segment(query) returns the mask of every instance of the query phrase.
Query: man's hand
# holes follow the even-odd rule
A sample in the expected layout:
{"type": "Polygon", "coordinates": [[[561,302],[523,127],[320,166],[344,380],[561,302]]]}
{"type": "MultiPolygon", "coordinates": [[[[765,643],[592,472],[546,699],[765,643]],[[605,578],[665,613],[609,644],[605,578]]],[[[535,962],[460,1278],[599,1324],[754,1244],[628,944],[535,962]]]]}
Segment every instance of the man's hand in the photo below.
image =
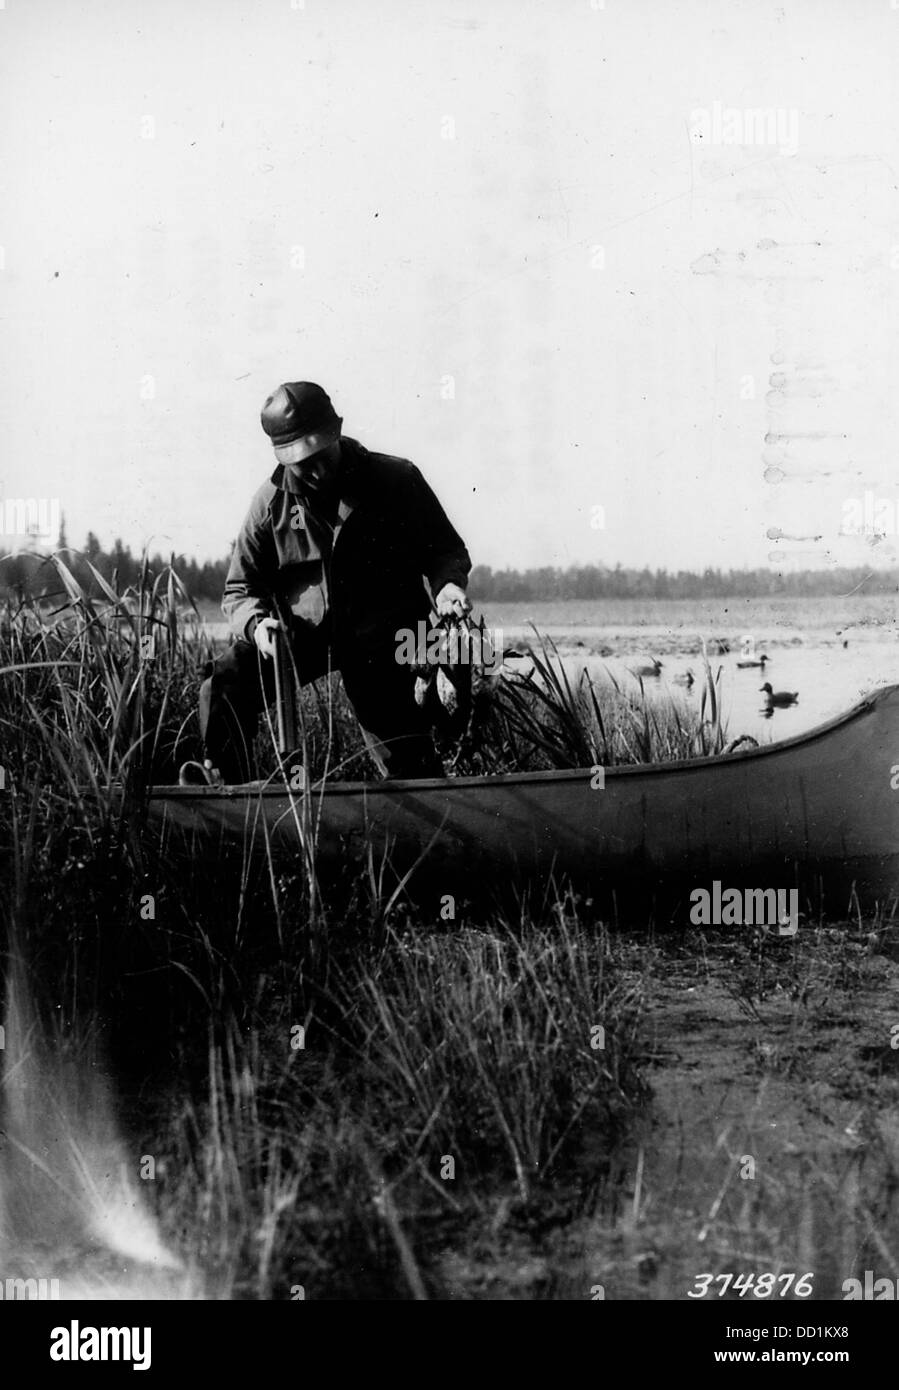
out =
{"type": "Polygon", "coordinates": [[[269,617],[259,620],[253,632],[253,639],[263,658],[271,659],[274,655],[276,637],[276,633],[281,630],[283,624],[277,619],[269,617]]]}
{"type": "Polygon", "coordinates": [[[460,619],[470,612],[472,606],[467,597],[464,590],[457,585],[451,582],[444,585],[435,598],[435,607],[439,617],[455,616],[460,619]]]}

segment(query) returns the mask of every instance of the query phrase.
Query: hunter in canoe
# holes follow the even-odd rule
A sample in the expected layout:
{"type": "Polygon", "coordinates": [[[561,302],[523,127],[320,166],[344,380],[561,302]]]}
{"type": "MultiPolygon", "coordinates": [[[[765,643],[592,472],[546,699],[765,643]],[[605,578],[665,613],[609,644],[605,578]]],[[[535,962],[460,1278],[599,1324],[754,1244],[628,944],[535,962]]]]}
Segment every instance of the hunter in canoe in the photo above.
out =
{"type": "Polygon", "coordinates": [[[419,469],[408,460],[372,452],[342,433],[342,422],[325,391],[313,382],[294,382],[279,386],[262,407],[261,423],[274,448],[277,467],[255,494],[237,539],[225,585],[222,607],[235,640],[226,652],[207,667],[200,692],[200,723],[211,780],[238,783],[253,777],[252,748],[260,712],[274,699],[273,647],[280,630],[286,631],[302,685],[338,669],[371,754],[383,777],[442,776],[424,711],[415,703],[415,668],[397,661],[397,633],[428,622],[433,608],[440,617],[463,617],[470,609],[465,591],[471,564],[469,553],[419,469]]]}

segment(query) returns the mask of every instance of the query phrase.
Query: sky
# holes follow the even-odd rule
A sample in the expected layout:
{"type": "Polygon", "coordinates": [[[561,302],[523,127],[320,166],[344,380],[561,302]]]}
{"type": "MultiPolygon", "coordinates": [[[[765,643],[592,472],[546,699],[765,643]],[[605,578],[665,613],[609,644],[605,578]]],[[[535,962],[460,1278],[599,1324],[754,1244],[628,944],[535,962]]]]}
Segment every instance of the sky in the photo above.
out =
{"type": "Polygon", "coordinates": [[[481,565],[510,566],[597,564],[683,568],[897,563],[899,512],[896,385],[899,258],[899,0],[482,0],[482,4],[416,0],[0,0],[0,499],[56,498],[73,545],[87,534],[215,559],[228,551],[254,490],[274,466],[258,411],[279,381],[316,380],[329,391],[350,435],[374,449],[416,461],[481,565]]]}

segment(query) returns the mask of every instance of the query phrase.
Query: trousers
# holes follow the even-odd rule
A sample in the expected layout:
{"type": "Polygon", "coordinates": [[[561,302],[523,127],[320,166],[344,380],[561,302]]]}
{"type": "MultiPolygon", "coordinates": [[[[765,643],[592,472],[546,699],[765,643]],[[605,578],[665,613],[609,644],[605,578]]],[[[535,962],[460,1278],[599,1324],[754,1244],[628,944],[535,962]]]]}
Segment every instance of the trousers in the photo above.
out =
{"type": "MultiPolygon", "coordinates": [[[[342,651],[338,666],[326,631],[295,623],[289,638],[302,687],[338,668],[368,750],[382,778],[415,778],[444,775],[431,737],[426,716],[414,700],[414,669],[397,661],[394,641],[377,648],[342,651]]],[[[221,772],[224,783],[242,783],[257,775],[252,749],[260,715],[275,699],[274,661],[263,657],[253,642],[238,640],[206,668],[199,695],[199,718],[205,756],[221,772]]]]}

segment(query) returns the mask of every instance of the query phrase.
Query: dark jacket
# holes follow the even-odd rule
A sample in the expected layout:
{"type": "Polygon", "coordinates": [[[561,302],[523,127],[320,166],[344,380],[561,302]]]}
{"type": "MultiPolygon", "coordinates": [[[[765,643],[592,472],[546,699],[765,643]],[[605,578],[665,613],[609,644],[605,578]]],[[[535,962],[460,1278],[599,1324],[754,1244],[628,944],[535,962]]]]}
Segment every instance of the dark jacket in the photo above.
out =
{"type": "Polygon", "coordinates": [[[421,577],[426,576],[434,596],[447,581],[465,587],[472,563],[465,546],[417,467],[407,460],[371,452],[353,439],[341,440],[340,506],[334,530],[305,504],[300,493],[291,491],[282,466],[255,493],[237,540],[225,585],[222,608],[235,636],[249,639],[258,620],[288,606],[295,616],[317,627],[328,616],[336,647],[350,641],[369,648],[395,639],[395,631],[428,616],[429,600],[421,577]]]}

